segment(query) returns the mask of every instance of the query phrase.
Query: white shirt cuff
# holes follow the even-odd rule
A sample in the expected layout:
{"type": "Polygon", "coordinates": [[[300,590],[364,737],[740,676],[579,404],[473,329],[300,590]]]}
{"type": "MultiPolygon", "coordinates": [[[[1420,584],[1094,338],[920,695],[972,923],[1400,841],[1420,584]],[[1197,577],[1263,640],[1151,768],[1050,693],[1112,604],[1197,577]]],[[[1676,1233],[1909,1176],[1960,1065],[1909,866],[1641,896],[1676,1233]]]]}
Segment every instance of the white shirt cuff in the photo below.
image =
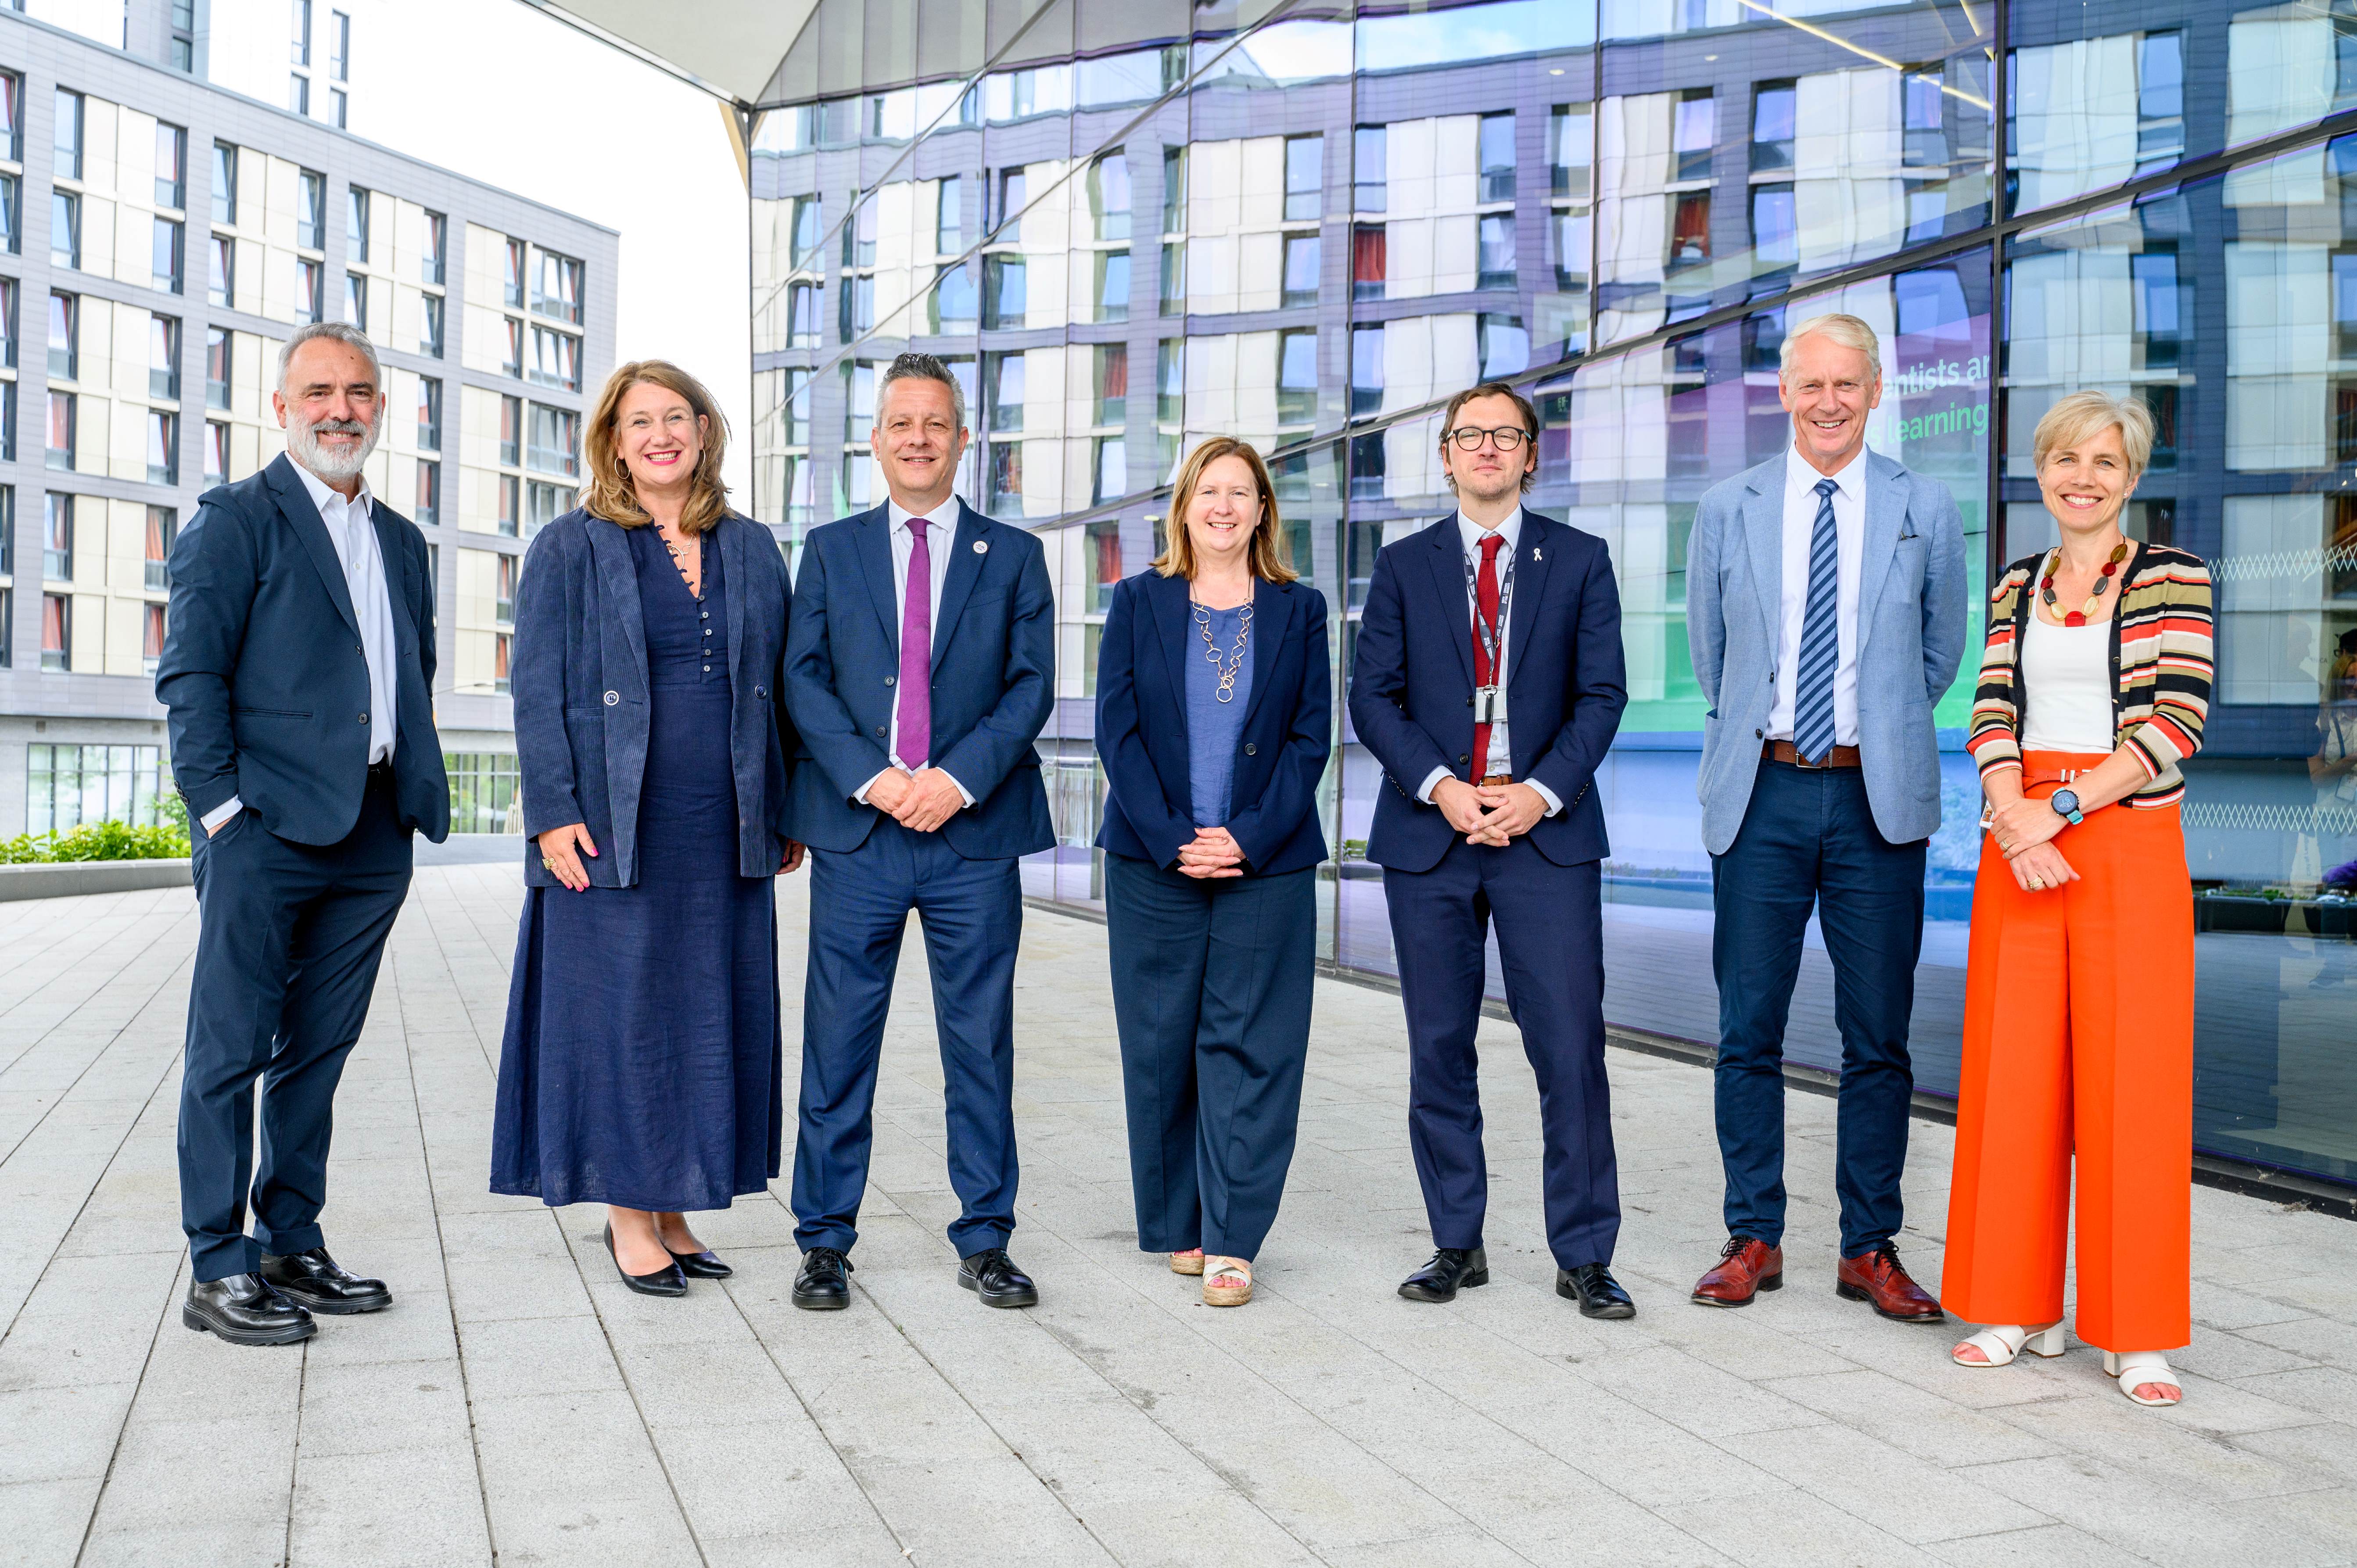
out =
{"type": "Polygon", "coordinates": [[[1534,791],[1540,794],[1547,808],[1545,815],[1550,818],[1563,811],[1563,804],[1559,797],[1543,783],[1534,779],[1523,779],[1534,791]]]}
{"type": "Polygon", "coordinates": [[[1447,768],[1435,768],[1419,787],[1415,796],[1419,802],[1431,803],[1433,793],[1438,782],[1451,776],[1447,768]]]}
{"type": "Polygon", "coordinates": [[[898,770],[888,767],[871,778],[854,794],[853,799],[858,803],[864,805],[867,804],[867,796],[876,782],[888,773],[898,770]]]}
{"type": "Polygon", "coordinates": [[[230,799],[200,818],[199,822],[209,836],[244,809],[242,800],[238,796],[233,795],[230,799]]]}

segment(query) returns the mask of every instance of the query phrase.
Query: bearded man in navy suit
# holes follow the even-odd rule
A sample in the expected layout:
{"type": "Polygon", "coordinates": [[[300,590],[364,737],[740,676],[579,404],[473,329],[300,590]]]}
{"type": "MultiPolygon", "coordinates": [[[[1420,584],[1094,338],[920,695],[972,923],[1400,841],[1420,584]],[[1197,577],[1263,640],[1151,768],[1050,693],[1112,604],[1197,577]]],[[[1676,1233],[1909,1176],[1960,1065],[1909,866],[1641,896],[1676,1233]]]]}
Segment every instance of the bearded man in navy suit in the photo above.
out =
{"type": "Polygon", "coordinates": [[[1544,1209],[1559,1292],[1592,1318],[1630,1318],[1635,1306],[1609,1271],[1620,1219],[1601,1014],[1600,863],[1609,850],[1595,780],[1627,703],[1617,585],[1603,541],[1522,508],[1535,477],[1537,419],[1530,403],[1504,383],[1485,382],[1454,397],[1442,420],[1439,452],[1459,510],[1379,553],[1363,609],[1349,706],[1357,734],[1384,768],[1366,857],[1382,865],[1409,1034],[1411,1141],[1437,1254],[1398,1288],[1405,1298],[1437,1303],[1489,1280],[1483,1233],[1487,1187],[1474,1043],[1484,995],[1485,939],[1494,916],[1509,1005],[1539,1081],[1544,1209]]]}

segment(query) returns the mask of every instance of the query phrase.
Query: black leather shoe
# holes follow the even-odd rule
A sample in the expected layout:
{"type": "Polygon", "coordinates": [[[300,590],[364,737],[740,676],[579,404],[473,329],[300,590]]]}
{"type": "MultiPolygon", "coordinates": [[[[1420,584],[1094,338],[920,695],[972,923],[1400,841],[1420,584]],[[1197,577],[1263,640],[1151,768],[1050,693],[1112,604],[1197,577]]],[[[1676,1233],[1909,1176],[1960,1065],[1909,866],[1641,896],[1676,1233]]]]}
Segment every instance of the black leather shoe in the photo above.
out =
{"type": "Polygon", "coordinates": [[[845,1276],[854,1267],[842,1251],[823,1245],[807,1251],[791,1288],[791,1298],[794,1306],[807,1310],[842,1310],[848,1306],[848,1287],[845,1276]]]}
{"type": "Polygon", "coordinates": [[[1484,1247],[1468,1249],[1439,1248],[1431,1260],[1400,1284],[1397,1294],[1409,1300],[1431,1303],[1445,1303],[1454,1300],[1459,1289],[1485,1285],[1490,1280],[1484,1247]]]}
{"type": "Polygon", "coordinates": [[[1595,1262],[1570,1269],[1558,1269],[1556,1289],[1559,1295],[1577,1300],[1584,1317],[1610,1320],[1633,1318],[1636,1309],[1627,1292],[1616,1282],[1604,1263],[1595,1262]]]}
{"type": "Polygon", "coordinates": [[[708,1249],[694,1253],[671,1252],[672,1257],[683,1274],[690,1278],[724,1279],[733,1277],[733,1269],[708,1249]]]}
{"type": "Polygon", "coordinates": [[[989,1248],[962,1259],[957,1281],[963,1287],[976,1293],[985,1305],[1006,1308],[1029,1307],[1038,1305],[1039,1296],[1034,1282],[1015,1265],[1004,1248],[989,1248]]]}
{"type": "Polygon", "coordinates": [[[279,1294],[310,1312],[331,1315],[351,1315],[380,1311],[393,1305],[389,1290],[382,1281],[357,1276],[335,1262],[323,1245],[288,1255],[263,1255],[260,1275],[279,1294]]]}
{"type": "Polygon", "coordinates": [[[687,1293],[686,1280],[677,1262],[671,1262],[647,1274],[632,1275],[620,1266],[608,1222],[604,1231],[604,1240],[620,1278],[634,1292],[662,1297],[682,1297],[687,1293]]]}
{"type": "Polygon", "coordinates": [[[191,1283],[182,1311],[183,1324],[191,1330],[211,1333],[229,1343],[243,1346],[264,1346],[296,1343],[316,1334],[316,1325],[308,1310],[282,1295],[259,1273],[242,1273],[214,1281],[191,1283]]]}

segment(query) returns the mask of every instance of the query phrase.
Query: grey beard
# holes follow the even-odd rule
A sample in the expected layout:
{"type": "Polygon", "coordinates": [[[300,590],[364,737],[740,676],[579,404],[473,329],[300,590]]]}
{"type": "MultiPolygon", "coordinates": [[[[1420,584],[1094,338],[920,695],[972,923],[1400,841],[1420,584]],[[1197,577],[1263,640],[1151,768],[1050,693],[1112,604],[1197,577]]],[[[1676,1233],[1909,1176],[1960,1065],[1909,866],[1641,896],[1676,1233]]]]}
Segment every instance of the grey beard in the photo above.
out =
{"type": "Polygon", "coordinates": [[[373,426],[365,431],[361,446],[347,454],[330,453],[318,443],[317,425],[289,425],[287,445],[290,457],[322,479],[345,479],[360,474],[376,445],[377,432],[373,426]]]}

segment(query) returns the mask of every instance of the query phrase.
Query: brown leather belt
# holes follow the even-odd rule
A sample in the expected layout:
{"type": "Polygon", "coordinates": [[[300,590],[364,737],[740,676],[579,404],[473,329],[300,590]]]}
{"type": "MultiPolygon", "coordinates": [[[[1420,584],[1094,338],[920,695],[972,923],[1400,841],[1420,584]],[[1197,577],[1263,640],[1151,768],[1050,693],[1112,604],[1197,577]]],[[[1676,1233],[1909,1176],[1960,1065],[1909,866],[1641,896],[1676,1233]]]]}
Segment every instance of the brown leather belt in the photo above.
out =
{"type": "Polygon", "coordinates": [[[1761,755],[1763,758],[1814,770],[1860,768],[1862,765],[1859,747],[1835,745],[1824,759],[1813,763],[1802,759],[1792,741],[1771,740],[1763,745],[1761,755]]]}
{"type": "Polygon", "coordinates": [[[1493,773],[1476,780],[1477,787],[1489,788],[1501,787],[1513,782],[1510,773],[1493,773]]]}

